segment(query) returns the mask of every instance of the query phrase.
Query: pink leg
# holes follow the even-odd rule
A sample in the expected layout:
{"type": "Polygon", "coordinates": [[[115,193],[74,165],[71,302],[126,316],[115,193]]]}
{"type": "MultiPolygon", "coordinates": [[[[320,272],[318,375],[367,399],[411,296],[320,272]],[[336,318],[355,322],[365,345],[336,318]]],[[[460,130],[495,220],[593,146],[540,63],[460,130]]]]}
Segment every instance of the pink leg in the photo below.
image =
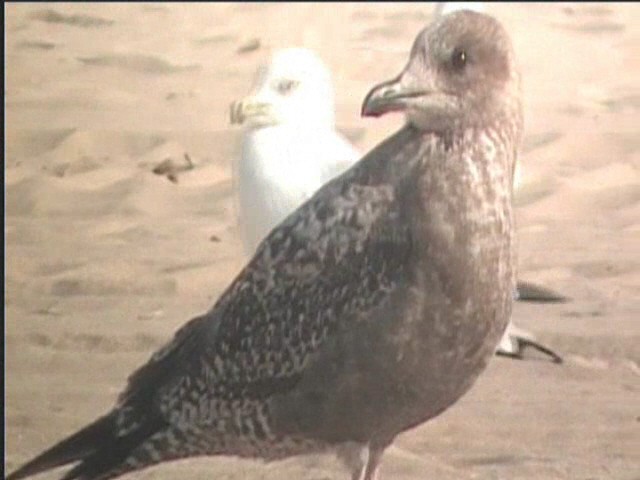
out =
{"type": "Polygon", "coordinates": [[[337,455],[347,468],[351,474],[351,480],[362,480],[368,456],[368,448],[362,444],[354,442],[349,442],[342,445],[338,448],[337,455]]]}
{"type": "Polygon", "coordinates": [[[377,480],[380,462],[386,446],[377,448],[371,445],[369,448],[368,460],[363,473],[364,473],[362,480],[377,480]]]}
{"type": "Polygon", "coordinates": [[[379,464],[386,446],[368,446],[356,443],[349,443],[343,445],[338,451],[338,456],[345,464],[351,473],[351,480],[376,480],[379,464]]]}

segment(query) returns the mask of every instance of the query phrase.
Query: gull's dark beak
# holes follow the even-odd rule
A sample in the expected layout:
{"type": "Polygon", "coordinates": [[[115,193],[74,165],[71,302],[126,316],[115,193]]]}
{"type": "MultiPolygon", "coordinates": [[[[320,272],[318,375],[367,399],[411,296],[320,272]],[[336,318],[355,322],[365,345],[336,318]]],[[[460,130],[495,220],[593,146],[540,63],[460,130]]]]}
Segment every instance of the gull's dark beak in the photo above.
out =
{"type": "Polygon", "coordinates": [[[366,117],[377,117],[393,111],[405,111],[411,99],[429,94],[424,89],[417,89],[409,84],[413,82],[408,81],[406,72],[393,79],[376,86],[367,94],[362,105],[361,116],[366,117]]]}

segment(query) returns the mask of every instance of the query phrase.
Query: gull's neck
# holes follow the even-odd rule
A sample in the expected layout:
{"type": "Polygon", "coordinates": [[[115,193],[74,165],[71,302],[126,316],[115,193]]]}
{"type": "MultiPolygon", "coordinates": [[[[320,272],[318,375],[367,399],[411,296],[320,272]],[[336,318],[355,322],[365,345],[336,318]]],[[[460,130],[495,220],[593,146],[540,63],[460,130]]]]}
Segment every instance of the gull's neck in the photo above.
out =
{"type": "Polygon", "coordinates": [[[285,136],[305,137],[326,134],[335,131],[335,126],[333,123],[323,122],[301,123],[290,123],[264,126],[247,129],[245,135],[252,137],[285,136]]]}

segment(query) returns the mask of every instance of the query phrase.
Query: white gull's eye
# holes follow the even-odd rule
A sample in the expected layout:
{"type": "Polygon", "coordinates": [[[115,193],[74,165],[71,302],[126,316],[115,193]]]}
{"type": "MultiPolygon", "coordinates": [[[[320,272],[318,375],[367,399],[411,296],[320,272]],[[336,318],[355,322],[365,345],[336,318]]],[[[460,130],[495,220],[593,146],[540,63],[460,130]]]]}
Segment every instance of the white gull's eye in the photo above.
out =
{"type": "Polygon", "coordinates": [[[277,91],[282,95],[288,95],[298,86],[299,82],[297,81],[287,79],[283,79],[278,82],[276,86],[277,91]]]}

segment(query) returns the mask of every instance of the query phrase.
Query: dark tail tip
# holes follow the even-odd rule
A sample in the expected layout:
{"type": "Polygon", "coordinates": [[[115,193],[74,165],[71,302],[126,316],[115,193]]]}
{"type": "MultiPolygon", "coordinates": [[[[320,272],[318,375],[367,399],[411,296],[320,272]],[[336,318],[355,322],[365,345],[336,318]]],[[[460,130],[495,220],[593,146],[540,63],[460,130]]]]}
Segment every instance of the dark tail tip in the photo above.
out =
{"type": "Polygon", "coordinates": [[[565,303],[569,301],[569,298],[551,290],[551,289],[528,282],[519,282],[517,284],[518,301],[538,303],[565,303]]]}
{"type": "Polygon", "coordinates": [[[530,347],[535,349],[545,354],[550,358],[553,363],[559,364],[563,364],[563,358],[555,352],[549,348],[537,342],[527,339],[519,339],[520,345],[521,343],[521,348],[530,347]]]}
{"type": "Polygon", "coordinates": [[[4,480],[17,480],[29,477],[36,474],[83,459],[95,452],[106,438],[112,435],[112,417],[108,415],[101,418],[50,448],[8,475],[4,480]]]}

